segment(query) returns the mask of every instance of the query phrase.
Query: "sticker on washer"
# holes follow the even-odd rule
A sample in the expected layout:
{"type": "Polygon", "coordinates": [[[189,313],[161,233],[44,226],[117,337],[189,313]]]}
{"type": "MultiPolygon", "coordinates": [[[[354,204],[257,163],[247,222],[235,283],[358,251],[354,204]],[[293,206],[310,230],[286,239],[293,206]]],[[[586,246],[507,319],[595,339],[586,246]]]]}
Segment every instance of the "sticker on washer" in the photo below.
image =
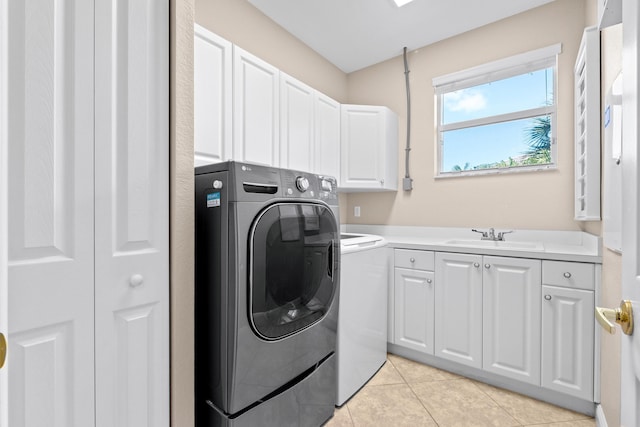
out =
{"type": "Polygon", "coordinates": [[[218,207],[220,206],[220,192],[214,192],[216,193],[211,193],[207,194],[207,208],[218,207]]]}

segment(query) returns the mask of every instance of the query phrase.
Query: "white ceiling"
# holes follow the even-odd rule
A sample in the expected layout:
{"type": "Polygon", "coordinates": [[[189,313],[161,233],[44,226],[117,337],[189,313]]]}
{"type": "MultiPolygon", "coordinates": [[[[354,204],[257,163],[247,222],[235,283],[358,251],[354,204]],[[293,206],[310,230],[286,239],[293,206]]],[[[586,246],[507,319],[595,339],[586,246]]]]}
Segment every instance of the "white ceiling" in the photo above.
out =
{"type": "Polygon", "coordinates": [[[247,0],[253,5],[300,40],[345,72],[349,73],[402,54],[403,47],[413,50],[545,4],[554,0],[415,0],[399,9],[391,0],[247,0]]]}

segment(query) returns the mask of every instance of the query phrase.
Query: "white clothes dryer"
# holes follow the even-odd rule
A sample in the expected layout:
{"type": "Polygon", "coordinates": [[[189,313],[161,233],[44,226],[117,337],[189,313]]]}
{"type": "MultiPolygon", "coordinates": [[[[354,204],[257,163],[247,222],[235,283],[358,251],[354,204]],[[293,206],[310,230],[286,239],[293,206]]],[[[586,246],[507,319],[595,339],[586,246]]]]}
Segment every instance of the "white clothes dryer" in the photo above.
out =
{"type": "Polygon", "coordinates": [[[372,378],[386,361],[387,333],[387,290],[389,259],[385,239],[379,236],[360,234],[342,233],[341,240],[340,298],[337,343],[337,406],[341,406],[372,378]]]}

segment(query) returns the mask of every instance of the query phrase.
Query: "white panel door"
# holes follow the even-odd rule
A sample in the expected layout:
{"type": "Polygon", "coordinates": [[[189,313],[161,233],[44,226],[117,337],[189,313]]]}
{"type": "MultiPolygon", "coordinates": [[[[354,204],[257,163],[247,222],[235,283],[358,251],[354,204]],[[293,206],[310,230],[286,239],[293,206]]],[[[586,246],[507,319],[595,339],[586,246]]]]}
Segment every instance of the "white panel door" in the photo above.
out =
{"type": "Polygon", "coordinates": [[[233,99],[233,124],[234,132],[233,137],[234,153],[233,158],[238,161],[249,162],[279,167],[279,70],[271,65],[234,45],[233,50],[233,84],[234,88],[233,99]]]}
{"type": "Polygon", "coordinates": [[[549,286],[542,286],[543,302],[542,307],[542,386],[587,400],[593,400],[594,338],[594,292],[590,291],[549,286]]]}
{"type": "Polygon", "coordinates": [[[314,89],[280,71],[280,167],[303,171],[312,172],[314,167],[314,89]]]}
{"type": "Polygon", "coordinates": [[[483,288],[481,263],[483,258],[479,255],[444,253],[436,253],[435,264],[436,269],[435,278],[437,285],[435,289],[435,355],[467,365],[478,368],[482,368],[482,294],[483,288]]]}
{"type": "MultiPolygon", "coordinates": [[[[632,302],[635,327],[631,336],[622,334],[621,357],[621,425],[627,427],[640,426],[640,259],[640,211],[638,207],[640,200],[640,176],[638,172],[640,157],[638,151],[640,116],[640,69],[639,65],[640,43],[640,7],[636,0],[622,0],[623,38],[623,129],[622,168],[623,172],[622,243],[622,298],[632,302]]],[[[610,356],[603,347],[603,360],[610,356]]]]}
{"type": "Polygon", "coordinates": [[[226,40],[195,23],[194,29],[194,162],[196,166],[229,160],[233,157],[232,144],[232,44],[226,40]]]}
{"type": "MultiPolygon", "coordinates": [[[[8,64],[8,52],[6,48],[8,37],[8,25],[7,2],[0,0],[0,237],[0,275],[0,338],[6,346],[6,338],[8,334],[8,242],[8,221],[7,217],[8,211],[8,135],[6,130],[8,126],[8,74],[7,70],[8,64]]],[[[0,427],[8,427],[8,406],[9,402],[8,385],[8,364],[5,353],[4,367],[0,360],[0,427]]]]}
{"type": "Polygon", "coordinates": [[[495,373],[535,385],[540,385],[540,341],[541,279],[541,260],[484,256],[483,262],[483,369],[495,373]]]}
{"type": "Polygon", "coordinates": [[[409,348],[429,354],[434,354],[434,273],[425,271],[395,268],[394,321],[394,343],[409,348]]]}
{"type": "Polygon", "coordinates": [[[340,104],[336,101],[328,97],[317,91],[314,91],[314,107],[315,113],[314,130],[315,134],[314,141],[315,152],[314,159],[314,171],[319,174],[333,176],[340,182],[340,152],[341,148],[340,129],[340,104]]]}
{"type": "Polygon", "coordinates": [[[95,218],[96,359],[96,420],[98,426],[141,427],[169,426],[168,205],[168,171],[169,167],[168,124],[168,22],[168,0],[132,0],[126,1],[96,0],[96,70],[96,123],[95,218]]]}
{"type": "Polygon", "coordinates": [[[9,108],[3,111],[3,132],[8,142],[8,210],[9,318],[9,351],[11,362],[9,374],[9,425],[13,427],[29,426],[84,427],[94,425],[94,329],[93,148],[93,65],[93,1],[33,0],[2,2],[2,31],[8,35],[8,42],[0,45],[9,108]]]}

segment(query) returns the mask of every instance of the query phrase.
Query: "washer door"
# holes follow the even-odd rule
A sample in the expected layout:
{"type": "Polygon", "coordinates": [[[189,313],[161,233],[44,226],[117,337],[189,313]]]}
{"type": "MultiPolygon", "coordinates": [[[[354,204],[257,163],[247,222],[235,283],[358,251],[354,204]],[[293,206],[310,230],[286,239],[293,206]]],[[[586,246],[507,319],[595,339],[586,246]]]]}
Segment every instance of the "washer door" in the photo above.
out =
{"type": "Polygon", "coordinates": [[[281,339],[309,327],[323,318],[332,304],[338,282],[338,225],[332,212],[325,204],[299,203],[279,203],[271,205],[261,212],[252,226],[249,257],[250,273],[249,279],[250,309],[250,322],[255,334],[266,340],[281,339]]]}

